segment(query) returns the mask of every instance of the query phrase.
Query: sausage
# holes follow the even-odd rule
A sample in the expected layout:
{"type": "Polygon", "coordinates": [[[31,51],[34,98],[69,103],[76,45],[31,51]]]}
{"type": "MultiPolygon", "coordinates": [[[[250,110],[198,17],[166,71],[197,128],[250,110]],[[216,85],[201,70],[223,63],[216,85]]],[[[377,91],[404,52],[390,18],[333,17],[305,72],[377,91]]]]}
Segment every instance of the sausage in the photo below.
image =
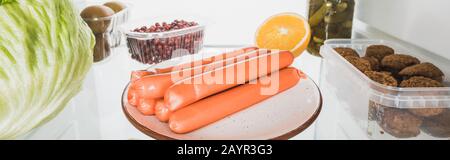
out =
{"type": "Polygon", "coordinates": [[[154,115],[155,111],[155,103],[156,103],[154,99],[143,99],[139,100],[139,102],[137,106],[138,111],[139,111],[144,115],[151,116],[149,115],[154,115]]]}
{"type": "Polygon", "coordinates": [[[156,73],[155,72],[144,70],[135,70],[137,71],[133,71],[132,70],[131,75],[130,81],[134,81],[148,75],[152,75],[156,73]]]}
{"type": "Polygon", "coordinates": [[[203,73],[203,74],[180,81],[168,88],[164,97],[166,106],[168,107],[170,111],[175,111],[183,107],[209,96],[252,80],[279,70],[289,66],[293,63],[294,57],[292,53],[288,51],[279,51],[281,52],[263,55],[244,61],[208,72],[203,73]],[[272,61],[279,61],[276,63],[272,64],[272,61]],[[245,72],[238,71],[245,69],[245,72]]]}
{"type": "Polygon", "coordinates": [[[162,97],[161,95],[164,95],[161,93],[164,93],[168,87],[170,87],[173,83],[171,79],[171,75],[170,74],[166,74],[160,75],[156,75],[146,76],[139,79],[135,81],[130,83],[129,95],[136,95],[140,97],[138,98],[145,98],[154,99],[162,97]]]}
{"type": "Polygon", "coordinates": [[[155,111],[155,115],[158,119],[159,121],[163,122],[167,122],[169,119],[172,113],[164,104],[164,100],[162,99],[158,99],[160,100],[156,101],[155,111]]]}
{"type": "Polygon", "coordinates": [[[194,67],[183,70],[178,70],[173,72],[153,75],[143,77],[131,83],[130,85],[129,95],[137,95],[141,98],[151,98],[155,99],[164,97],[164,95],[167,89],[176,82],[204,72],[210,71],[216,68],[220,68],[228,64],[232,64],[238,61],[242,61],[249,58],[255,57],[259,55],[266,54],[271,51],[261,49],[261,50],[250,51],[249,53],[245,54],[238,55],[237,57],[229,58],[222,61],[218,61],[207,65],[199,66],[194,67]],[[130,92],[137,92],[136,94],[130,92]]]}
{"type": "MultiPolygon", "coordinates": [[[[158,74],[154,72],[150,71],[142,70],[133,71],[131,75],[131,83],[128,92],[128,103],[134,106],[141,104],[140,99],[155,99],[163,97],[164,93],[173,83],[173,75],[179,75],[181,72],[183,75],[177,79],[179,80],[184,79],[189,77],[189,76],[198,74],[204,71],[213,70],[211,69],[222,67],[228,64],[233,63],[261,55],[270,52],[267,50],[259,50],[255,47],[249,47],[232,52],[214,56],[211,59],[215,61],[213,64],[202,66],[198,66],[184,70],[179,70],[178,68],[172,73],[166,73],[158,74]],[[149,92],[145,91],[150,88],[149,92]],[[148,76],[142,79],[140,79],[145,76],[148,76]]],[[[148,108],[154,108],[154,103],[150,103],[144,106],[148,108]]],[[[185,66],[189,66],[188,64],[197,64],[194,62],[186,63],[185,66]]]]}
{"type": "Polygon", "coordinates": [[[175,112],[170,116],[169,123],[169,127],[173,132],[181,134],[190,132],[222,119],[232,114],[247,108],[257,103],[269,98],[274,95],[267,95],[261,94],[261,90],[265,85],[261,82],[265,82],[274,76],[279,76],[278,90],[275,94],[280,93],[296,85],[302,77],[301,72],[294,68],[286,68],[267,76],[257,79],[255,84],[249,83],[242,85],[236,87],[221,93],[209,97],[192,104],[175,112]]]}
{"type": "Polygon", "coordinates": [[[223,60],[227,58],[235,57],[248,52],[253,51],[259,49],[256,47],[246,47],[248,48],[244,48],[227,53],[225,53],[211,57],[195,61],[182,64],[177,66],[173,66],[165,68],[155,68],[156,73],[160,74],[163,73],[169,73],[178,69],[183,68],[191,68],[196,66],[210,64],[210,63],[223,60]]]}
{"type": "MultiPolygon", "coordinates": [[[[133,82],[143,77],[148,75],[152,75],[156,73],[153,72],[144,70],[135,70],[137,71],[132,71],[130,81],[133,82]]],[[[139,98],[137,93],[133,88],[129,87],[128,96],[127,94],[129,104],[135,106],[139,104],[139,98]]]]}
{"type": "MultiPolygon", "coordinates": [[[[225,54],[222,56],[237,56],[224,60],[215,62],[211,64],[202,66],[198,66],[184,70],[177,70],[173,72],[169,73],[156,74],[156,73],[149,71],[138,71],[132,72],[132,80],[128,92],[128,101],[130,104],[135,106],[139,104],[139,99],[143,98],[146,99],[155,99],[162,98],[166,90],[175,82],[203,72],[209,71],[215,68],[223,67],[228,64],[233,63],[261,55],[270,53],[270,50],[261,50],[263,49],[252,50],[256,48],[241,49],[248,52],[244,54],[236,52],[225,54]],[[172,78],[178,75],[178,78],[172,78]]],[[[219,56],[215,56],[215,60],[219,60],[219,56]]]]}
{"type": "Polygon", "coordinates": [[[129,88],[127,96],[128,102],[130,104],[134,106],[138,105],[139,103],[139,97],[137,93],[134,89],[129,88]]]}

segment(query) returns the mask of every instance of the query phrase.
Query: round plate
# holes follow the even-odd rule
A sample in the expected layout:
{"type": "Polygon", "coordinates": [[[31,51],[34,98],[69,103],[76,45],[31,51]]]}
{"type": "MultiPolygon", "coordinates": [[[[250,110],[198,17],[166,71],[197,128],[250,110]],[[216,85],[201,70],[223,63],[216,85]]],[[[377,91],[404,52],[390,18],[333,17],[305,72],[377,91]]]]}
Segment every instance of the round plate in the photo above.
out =
{"type": "Polygon", "coordinates": [[[312,124],[320,113],[322,102],[321,93],[316,85],[309,77],[305,79],[301,79],[299,83],[295,86],[262,102],[256,104],[248,108],[202,128],[186,134],[177,134],[172,132],[166,123],[162,123],[155,117],[142,115],[136,108],[127,102],[127,98],[128,86],[126,87],[122,96],[122,102],[123,110],[127,118],[137,129],[151,137],[158,139],[184,139],[182,140],[229,139],[237,140],[246,139],[288,139],[300,133],[312,124]]]}

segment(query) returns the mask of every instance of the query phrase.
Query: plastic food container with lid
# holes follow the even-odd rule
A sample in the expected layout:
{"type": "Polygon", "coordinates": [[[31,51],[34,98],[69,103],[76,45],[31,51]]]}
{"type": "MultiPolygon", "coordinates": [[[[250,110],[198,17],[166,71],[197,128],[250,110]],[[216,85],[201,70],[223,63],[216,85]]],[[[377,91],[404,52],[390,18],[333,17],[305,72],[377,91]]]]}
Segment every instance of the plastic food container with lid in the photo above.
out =
{"type": "Polygon", "coordinates": [[[202,48],[204,35],[205,25],[202,23],[193,19],[179,18],[166,19],[156,18],[148,18],[141,20],[124,25],[122,29],[126,37],[127,44],[131,58],[143,64],[155,64],[169,59],[186,55],[198,53],[202,48]],[[143,33],[145,32],[135,32],[134,30],[145,26],[149,27],[157,23],[161,24],[162,22],[170,23],[175,20],[184,20],[190,22],[196,22],[198,25],[180,29],[161,32],[143,33]]]}
{"type": "Polygon", "coordinates": [[[328,107],[339,107],[340,112],[336,112],[338,126],[348,134],[359,132],[363,133],[370,139],[450,139],[450,87],[423,88],[409,88],[391,87],[380,84],[370,79],[336,52],[333,48],[340,47],[348,47],[356,50],[361,57],[365,55],[365,51],[368,46],[377,44],[389,46],[394,49],[396,53],[402,53],[417,57],[422,62],[428,62],[432,63],[441,69],[445,75],[443,84],[446,86],[450,86],[450,60],[432,55],[412,52],[405,48],[395,43],[382,40],[362,40],[337,39],[326,41],[320,52],[323,58],[320,83],[321,89],[327,89],[331,94],[324,98],[330,106],[328,107]],[[438,115],[420,116],[413,113],[418,110],[429,112],[439,111],[438,115]]]}

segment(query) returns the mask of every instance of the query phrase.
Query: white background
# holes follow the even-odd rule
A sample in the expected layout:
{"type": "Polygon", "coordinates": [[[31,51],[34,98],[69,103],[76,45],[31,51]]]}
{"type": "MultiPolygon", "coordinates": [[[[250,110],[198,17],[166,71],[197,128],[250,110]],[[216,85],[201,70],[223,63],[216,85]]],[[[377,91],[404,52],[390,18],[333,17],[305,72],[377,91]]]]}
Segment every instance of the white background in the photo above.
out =
{"type": "MultiPolygon", "coordinates": [[[[295,12],[306,17],[307,0],[192,0],[188,1],[184,0],[129,0],[125,2],[133,3],[132,19],[139,19],[145,17],[157,17],[170,15],[175,17],[194,16],[209,21],[206,31],[205,45],[232,45],[253,44],[253,39],[257,26],[267,18],[274,14],[282,12],[295,12]]],[[[89,92],[83,92],[73,100],[72,104],[56,119],[61,123],[63,118],[74,129],[75,134],[68,134],[70,131],[56,138],[65,139],[100,139],[146,139],[149,138],[136,130],[125,118],[120,108],[120,97],[123,87],[126,83],[129,72],[123,66],[128,64],[121,59],[127,55],[126,49],[122,48],[105,62],[94,65],[86,81],[85,90],[95,90],[96,98],[91,98],[93,93],[89,92]],[[79,103],[87,100],[91,102],[79,103]],[[93,116],[94,112],[98,116],[93,116]],[[88,119],[82,119],[80,116],[88,119]]],[[[386,33],[391,36],[450,59],[450,46],[448,42],[450,24],[449,19],[450,13],[448,0],[394,0],[365,0],[358,0],[364,12],[357,16],[362,21],[386,33]]],[[[303,70],[317,82],[320,69],[320,59],[305,53],[296,59],[295,66],[303,70]]],[[[317,129],[313,126],[293,139],[313,139],[318,134],[323,134],[318,138],[335,139],[334,135],[336,124],[332,123],[319,123],[318,132],[313,132],[317,129]]],[[[37,133],[32,139],[51,138],[49,133],[56,132],[56,128],[64,130],[65,128],[52,122],[42,128],[42,134],[37,133]]],[[[333,121],[334,112],[323,110],[318,120],[333,121]]],[[[99,3],[104,0],[76,0],[80,6],[90,3],[99,3]]],[[[363,26],[353,26],[363,31],[363,26]]],[[[382,33],[373,37],[383,37],[382,33]]],[[[340,137],[344,139],[353,137],[340,137]]],[[[335,109],[339,106],[331,106],[335,109]]],[[[62,134],[58,132],[54,134],[62,134]]]]}

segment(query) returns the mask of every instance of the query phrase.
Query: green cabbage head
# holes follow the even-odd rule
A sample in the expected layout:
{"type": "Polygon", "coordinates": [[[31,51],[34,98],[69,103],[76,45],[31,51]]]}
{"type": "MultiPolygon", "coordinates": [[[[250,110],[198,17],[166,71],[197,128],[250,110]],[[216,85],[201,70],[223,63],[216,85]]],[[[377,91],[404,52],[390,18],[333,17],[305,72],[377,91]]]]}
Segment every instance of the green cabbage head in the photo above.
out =
{"type": "Polygon", "coordinates": [[[94,37],[88,27],[81,18],[70,0],[0,0],[0,139],[13,139],[50,120],[57,115],[76,94],[80,91],[82,82],[93,62],[92,50],[95,42],[94,37]]]}

